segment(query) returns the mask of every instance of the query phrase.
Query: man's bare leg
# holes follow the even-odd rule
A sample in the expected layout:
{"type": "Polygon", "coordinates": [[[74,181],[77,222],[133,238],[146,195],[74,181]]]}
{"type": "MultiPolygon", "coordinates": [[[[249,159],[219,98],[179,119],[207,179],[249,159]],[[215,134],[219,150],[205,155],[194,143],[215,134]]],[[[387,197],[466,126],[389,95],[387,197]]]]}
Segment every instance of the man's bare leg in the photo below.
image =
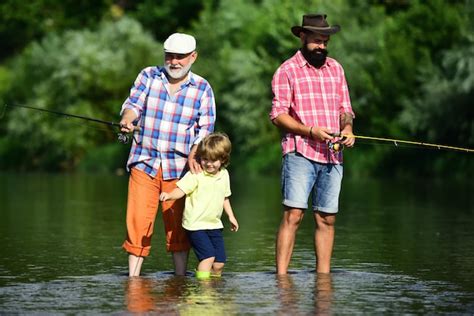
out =
{"type": "Polygon", "coordinates": [[[277,234],[276,243],[276,273],[280,275],[283,274],[287,274],[288,267],[290,262],[295,242],[296,232],[303,218],[304,214],[303,210],[299,209],[288,209],[284,211],[282,220],[280,224],[279,230],[277,234]]]}
{"type": "Polygon", "coordinates": [[[136,255],[129,254],[128,263],[129,261],[129,276],[131,277],[135,276],[139,276],[141,271],[142,264],[144,259],[144,257],[134,256],[136,255]]]}
{"type": "Polygon", "coordinates": [[[178,252],[174,252],[172,253],[174,266],[175,270],[175,275],[179,276],[183,276],[186,275],[188,257],[189,251],[180,251],[178,252]]]}
{"type": "Polygon", "coordinates": [[[315,243],[315,250],[317,263],[316,264],[316,269],[317,273],[330,273],[331,260],[333,248],[335,232],[335,227],[336,215],[334,214],[315,212],[314,215],[316,226],[314,239],[315,243]]]}

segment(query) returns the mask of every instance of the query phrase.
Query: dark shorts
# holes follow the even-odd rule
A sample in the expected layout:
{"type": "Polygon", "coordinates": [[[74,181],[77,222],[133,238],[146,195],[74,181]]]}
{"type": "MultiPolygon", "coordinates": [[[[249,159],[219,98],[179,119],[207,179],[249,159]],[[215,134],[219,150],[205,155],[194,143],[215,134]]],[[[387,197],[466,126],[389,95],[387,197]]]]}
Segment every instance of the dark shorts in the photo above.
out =
{"type": "Polygon", "coordinates": [[[215,262],[226,263],[226,258],[222,229],[213,229],[215,230],[210,230],[186,231],[192,247],[199,261],[212,257],[215,257],[215,262]]]}

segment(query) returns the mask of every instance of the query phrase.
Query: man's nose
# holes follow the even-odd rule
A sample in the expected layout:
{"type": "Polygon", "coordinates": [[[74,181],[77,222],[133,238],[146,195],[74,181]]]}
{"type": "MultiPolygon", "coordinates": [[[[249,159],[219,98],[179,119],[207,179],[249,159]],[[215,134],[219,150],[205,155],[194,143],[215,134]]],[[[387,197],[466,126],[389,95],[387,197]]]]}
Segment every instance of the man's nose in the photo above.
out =
{"type": "Polygon", "coordinates": [[[170,59],[170,63],[174,65],[175,65],[179,63],[179,59],[177,57],[173,57],[170,59]]]}
{"type": "Polygon", "coordinates": [[[180,56],[176,54],[169,54],[168,57],[168,59],[171,64],[175,64],[179,63],[180,58],[179,58],[180,56]]]}
{"type": "Polygon", "coordinates": [[[326,43],[315,43],[317,47],[317,48],[324,49],[327,47],[326,43]]]}

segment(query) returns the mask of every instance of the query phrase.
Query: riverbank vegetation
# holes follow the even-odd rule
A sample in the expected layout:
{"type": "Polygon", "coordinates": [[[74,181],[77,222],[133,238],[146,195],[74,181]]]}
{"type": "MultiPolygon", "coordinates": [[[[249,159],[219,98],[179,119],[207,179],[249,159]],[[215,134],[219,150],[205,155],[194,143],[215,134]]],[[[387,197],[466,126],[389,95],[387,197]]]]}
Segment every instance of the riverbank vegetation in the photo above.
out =
{"type": "MultiPolygon", "coordinates": [[[[302,14],[312,12],[327,12],[329,23],[341,25],[342,31],[331,37],[328,53],[344,66],[356,115],[354,134],[412,140],[470,148],[474,148],[474,20],[474,0],[389,1],[217,0],[150,1],[55,1],[33,0],[25,3],[11,0],[0,4],[2,51],[0,55],[0,96],[2,104],[26,105],[118,122],[120,108],[135,77],[142,68],[163,63],[162,43],[170,33],[177,31],[193,34],[197,38],[199,57],[192,70],[208,79],[216,95],[218,116],[217,129],[226,132],[233,141],[232,167],[261,173],[278,172],[280,164],[279,132],[268,119],[272,96],[270,83],[275,69],[300,47],[299,40],[290,33],[291,26],[300,25],[302,14]]],[[[129,147],[116,141],[116,131],[102,125],[7,107],[0,122],[0,170],[94,171],[114,171],[124,167],[129,147]]],[[[359,140],[354,149],[345,150],[348,175],[400,175],[468,177],[473,174],[473,153],[452,152],[405,147],[359,140]]]]}

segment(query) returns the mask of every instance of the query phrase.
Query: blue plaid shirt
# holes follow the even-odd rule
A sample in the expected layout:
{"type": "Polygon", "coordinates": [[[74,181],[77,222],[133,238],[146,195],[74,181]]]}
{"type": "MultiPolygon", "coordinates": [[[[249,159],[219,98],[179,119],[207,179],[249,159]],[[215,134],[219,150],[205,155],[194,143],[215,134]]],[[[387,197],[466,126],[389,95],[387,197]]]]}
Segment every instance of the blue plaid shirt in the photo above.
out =
{"type": "Polygon", "coordinates": [[[128,172],[132,166],[142,170],[151,176],[155,177],[161,164],[164,180],[180,178],[184,173],[186,167],[188,155],[192,145],[197,144],[207,135],[214,130],[215,120],[215,100],[211,86],[205,79],[189,71],[186,82],[176,91],[174,95],[170,95],[170,85],[163,67],[149,67],[142,70],[136,79],[128,97],[123,104],[121,114],[126,109],[134,110],[138,117],[137,124],[141,129],[135,136],[136,140],[132,144],[127,166],[128,172]]]}

